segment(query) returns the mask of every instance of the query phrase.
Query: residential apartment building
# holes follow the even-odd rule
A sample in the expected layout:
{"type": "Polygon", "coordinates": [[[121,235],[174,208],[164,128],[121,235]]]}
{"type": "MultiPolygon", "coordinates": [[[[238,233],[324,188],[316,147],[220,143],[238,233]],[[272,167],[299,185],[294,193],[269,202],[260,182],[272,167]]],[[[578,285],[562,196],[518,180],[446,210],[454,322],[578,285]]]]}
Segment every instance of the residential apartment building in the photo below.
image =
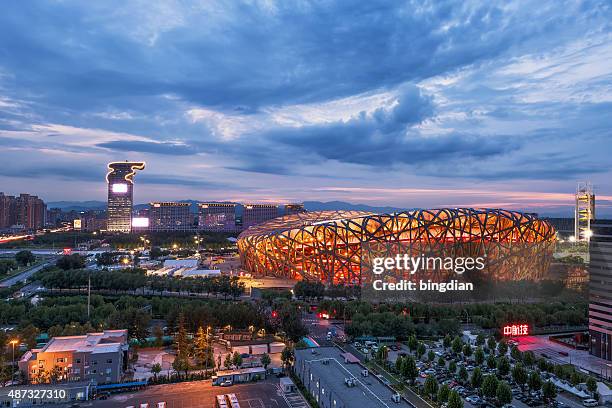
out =
{"type": "Polygon", "coordinates": [[[25,353],[18,363],[20,369],[27,381],[32,383],[49,382],[51,378],[57,382],[93,381],[98,384],[120,382],[127,367],[128,359],[128,330],[106,330],[99,333],[91,333],[79,336],[54,337],[43,347],[39,349],[33,349],[25,353]]]}
{"type": "Polygon", "coordinates": [[[590,239],[589,288],[590,299],[589,304],[589,329],[591,342],[590,349],[591,354],[606,360],[612,360],[612,220],[594,220],[591,224],[592,235],[590,239]]]}
{"type": "Polygon", "coordinates": [[[0,229],[20,229],[30,231],[35,231],[44,228],[46,217],[46,205],[43,200],[35,196],[23,193],[16,197],[5,195],[0,192],[0,229]]]}

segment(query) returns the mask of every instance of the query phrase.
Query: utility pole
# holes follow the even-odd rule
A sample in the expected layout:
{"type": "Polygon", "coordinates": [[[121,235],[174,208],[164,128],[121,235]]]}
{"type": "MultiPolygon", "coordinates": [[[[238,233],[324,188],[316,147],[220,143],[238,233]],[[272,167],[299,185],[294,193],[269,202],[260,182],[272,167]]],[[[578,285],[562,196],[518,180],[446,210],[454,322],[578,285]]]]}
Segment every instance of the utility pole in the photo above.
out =
{"type": "Polygon", "coordinates": [[[90,309],[91,291],[91,274],[92,273],[88,274],[88,289],[87,308],[87,314],[88,322],[90,322],[90,309]]]}

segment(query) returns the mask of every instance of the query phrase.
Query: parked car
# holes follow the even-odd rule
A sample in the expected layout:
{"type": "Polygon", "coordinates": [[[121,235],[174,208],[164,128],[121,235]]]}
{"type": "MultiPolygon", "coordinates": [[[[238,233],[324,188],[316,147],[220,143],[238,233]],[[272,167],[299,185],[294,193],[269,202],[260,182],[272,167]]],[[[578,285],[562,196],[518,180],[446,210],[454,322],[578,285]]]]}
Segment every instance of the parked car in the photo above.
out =
{"type": "Polygon", "coordinates": [[[226,380],[222,382],[219,385],[222,387],[230,386],[234,384],[233,383],[231,380],[226,380]]]}
{"type": "Polygon", "coordinates": [[[471,395],[466,397],[466,401],[467,401],[472,404],[476,405],[481,403],[482,401],[480,397],[476,395],[471,395]]]}
{"type": "Polygon", "coordinates": [[[592,399],[586,399],[582,401],[583,406],[588,407],[594,407],[598,406],[598,401],[594,399],[590,398],[592,399]]]}

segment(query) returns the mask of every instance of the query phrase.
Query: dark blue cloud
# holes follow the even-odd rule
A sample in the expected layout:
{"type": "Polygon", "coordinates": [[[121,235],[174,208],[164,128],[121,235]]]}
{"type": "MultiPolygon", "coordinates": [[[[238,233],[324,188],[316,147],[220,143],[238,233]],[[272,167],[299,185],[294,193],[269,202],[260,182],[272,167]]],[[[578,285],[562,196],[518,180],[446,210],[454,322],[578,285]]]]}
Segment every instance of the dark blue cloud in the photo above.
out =
{"type": "MultiPolygon", "coordinates": [[[[137,19],[147,12],[132,4],[119,2],[98,7],[85,2],[8,2],[0,18],[0,54],[3,68],[12,73],[7,88],[30,92],[36,100],[79,110],[109,105],[135,108],[130,98],[173,94],[193,103],[223,109],[251,111],[259,107],[278,104],[318,101],[396,86],[408,81],[417,81],[493,58],[505,52],[516,52],[532,43],[544,48],[584,30],[584,20],[605,21],[607,14],[604,6],[588,8],[572,3],[519,7],[508,13],[502,4],[491,2],[469,3],[449,1],[423,2],[346,1],[319,3],[278,2],[270,9],[262,6],[228,3],[218,4],[211,10],[194,11],[186,5],[183,18],[188,22],[157,34],[154,44],[149,46],[134,33],[147,28],[147,22],[137,19]]],[[[147,112],[147,104],[137,108],[147,112]]],[[[157,23],[165,23],[162,14],[157,23]]]]}
{"type": "Polygon", "coordinates": [[[178,156],[195,154],[198,150],[196,147],[180,143],[164,142],[129,141],[122,141],[118,140],[116,141],[111,141],[97,144],[97,146],[117,151],[123,151],[149,153],[178,156]]]}

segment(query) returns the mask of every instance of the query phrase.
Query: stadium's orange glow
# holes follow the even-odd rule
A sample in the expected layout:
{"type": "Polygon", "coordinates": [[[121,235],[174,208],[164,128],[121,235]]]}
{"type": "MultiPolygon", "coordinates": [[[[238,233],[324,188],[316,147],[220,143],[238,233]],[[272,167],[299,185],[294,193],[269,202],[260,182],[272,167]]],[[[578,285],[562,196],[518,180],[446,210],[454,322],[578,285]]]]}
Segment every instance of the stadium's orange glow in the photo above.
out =
{"type": "Polygon", "coordinates": [[[460,248],[460,253],[472,255],[486,254],[494,262],[487,279],[508,280],[541,279],[548,268],[548,264],[555,238],[555,230],[548,222],[538,219],[535,215],[497,209],[454,208],[406,211],[390,214],[375,214],[357,211],[327,211],[296,214],[275,219],[248,229],[239,235],[238,246],[243,267],[255,276],[274,276],[297,279],[318,280],[328,284],[361,284],[362,244],[399,242],[432,245],[450,245],[460,248]]]}

